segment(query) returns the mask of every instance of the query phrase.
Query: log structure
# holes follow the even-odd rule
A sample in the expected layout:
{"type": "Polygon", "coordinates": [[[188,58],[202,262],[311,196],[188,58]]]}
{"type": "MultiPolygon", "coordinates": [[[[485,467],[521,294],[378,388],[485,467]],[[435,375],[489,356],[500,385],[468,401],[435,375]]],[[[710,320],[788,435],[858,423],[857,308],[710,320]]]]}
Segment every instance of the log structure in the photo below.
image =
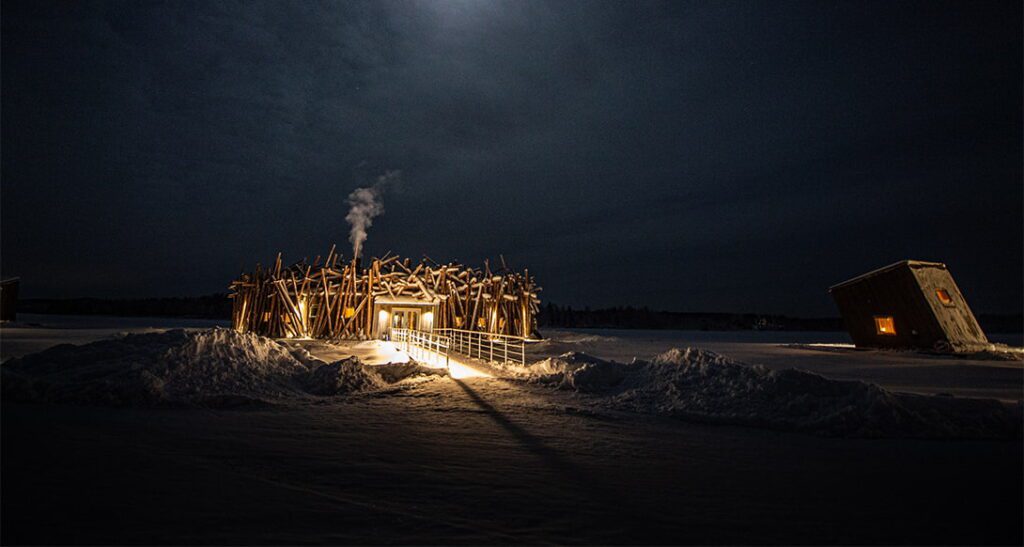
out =
{"type": "Polygon", "coordinates": [[[386,338],[392,327],[432,330],[448,328],[532,338],[537,337],[536,314],[539,309],[538,288],[528,271],[514,272],[503,266],[494,272],[486,261],[482,270],[455,263],[439,264],[426,257],[417,263],[388,254],[362,264],[357,260],[345,260],[332,248],[325,260],[303,261],[285,267],[279,253],[272,267],[257,266],[252,273],[245,273],[231,284],[233,304],[233,325],[236,330],[278,338],[354,339],[386,338]]]}

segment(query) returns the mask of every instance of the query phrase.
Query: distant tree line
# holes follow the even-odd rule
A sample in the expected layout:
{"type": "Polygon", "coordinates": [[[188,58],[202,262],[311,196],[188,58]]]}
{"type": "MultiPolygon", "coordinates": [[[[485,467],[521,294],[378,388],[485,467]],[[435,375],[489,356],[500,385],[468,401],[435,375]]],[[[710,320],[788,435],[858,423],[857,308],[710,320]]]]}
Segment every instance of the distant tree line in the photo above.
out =
{"type": "MultiPolygon", "coordinates": [[[[596,309],[561,306],[550,302],[541,306],[537,321],[541,327],[702,330],[772,330],[843,331],[844,327],[840,318],[799,318],[780,315],[745,313],[712,313],[657,311],[644,307],[622,306],[596,309]]],[[[19,299],[17,312],[43,314],[172,317],[219,319],[230,319],[232,302],[225,294],[220,293],[197,297],[126,299],[77,298],[73,299],[19,299]]],[[[1024,333],[1024,316],[1020,314],[980,314],[977,319],[986,333],[1024,333]]]]}
{"type": "Polygon", "coordinates": [[[622,306],[592,310],[588,307],[581,309],[549,303],[542,306],[538,319],[540,326],[575,328],[667,329],[692,330],[843,330],[842,320],[838,318],[796,318],[779,315],[744,313],[714,313],[658,311],[643,307],[622,306]]]}
{"type": "Polygon", "coordinates": [[[63,315],[103,315],[133,317],[177,317],[219,319],[231,319],[232,301],[223,293],[194,297],[126,299],[108,299],[86,298],[64,299],[21,299],[18,303],[18,313],[58,314],[63,315]]]}
{"type": "MultiPolygon", "coordinates": [[[[622,306],[597,309],[586,307],[581,309],[549,303],[541,307],[537,322],[542,327],[644,329],[709,330],[763,330],[840,331],[846,330],[840,317],[811,318],[801,318],[782,315],[743,313],[713,313],[658,311],[643,307],[622,306]]],[[[998,333],[1020,333],[1024,327],[1024,317],[1020,314],[999,315],[983,314],[977,317],[985,332],[998,333]]]]}

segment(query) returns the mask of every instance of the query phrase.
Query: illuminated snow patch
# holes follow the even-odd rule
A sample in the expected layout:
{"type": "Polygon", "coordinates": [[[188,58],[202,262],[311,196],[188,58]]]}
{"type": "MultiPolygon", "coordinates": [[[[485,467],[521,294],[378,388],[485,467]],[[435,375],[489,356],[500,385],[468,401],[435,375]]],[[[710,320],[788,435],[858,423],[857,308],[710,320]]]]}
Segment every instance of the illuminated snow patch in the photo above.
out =
{"type": "MultiPolygon", "coordinates": [[[[137,406],[173,405],[221,407],[353,394],[380,390],[411,377],[444,375],[445,371],[404,360],[386,364],[368,365],[358,356],[350,355],[328,360],[313,355],[301,345],[293,347],[254,334],[219,328],[199,331],[172,330],[160,333],[134,334],[77,346],[67,344],[5,362],[0,369],[2,397],[6,401],[137,406]]],[[[362,343],[354,344],[377,356],[394,346],[362,343]]]]}

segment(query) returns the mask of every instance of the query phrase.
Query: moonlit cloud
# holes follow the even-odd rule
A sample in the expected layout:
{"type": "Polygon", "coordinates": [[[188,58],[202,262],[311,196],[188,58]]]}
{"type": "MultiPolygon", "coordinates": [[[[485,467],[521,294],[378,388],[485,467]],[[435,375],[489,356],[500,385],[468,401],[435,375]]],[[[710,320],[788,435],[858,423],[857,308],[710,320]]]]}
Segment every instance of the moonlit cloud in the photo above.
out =
{"type": "Polygon", "coordinates": [[[5,3],[3,21],[2,265],[4,275],[22,275],[25,296],[133,296],[220,292],[237,272],[282,251],[292,260],[319,254],[349,238],[346,196],[388,170],[398,169],[417,184],[389,199],[387,216],[376,219],[366,252],[478,261],[501,254],[539,276],[547,300],[580,305],[631,304],[673,309],[835,314],[824,289],[832,282],[905,257],[948,262],[977,311],[1018,311],[1022,293],[1020,5],[860,4],[537,2],[473,2],[5,3]]]}

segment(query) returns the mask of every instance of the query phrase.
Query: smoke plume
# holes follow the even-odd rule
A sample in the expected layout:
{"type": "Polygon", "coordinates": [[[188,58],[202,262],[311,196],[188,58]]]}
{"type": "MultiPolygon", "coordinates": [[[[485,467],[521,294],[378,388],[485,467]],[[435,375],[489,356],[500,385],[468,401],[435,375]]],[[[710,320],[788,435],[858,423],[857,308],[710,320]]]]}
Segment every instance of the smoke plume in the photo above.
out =
{"type": "Polygon", "coordinates": [[[384,212],[383,204],[381,199],[386,190],[400,179],[401,171],[389,171],[377,178],[373,185],[356,189],[348,197],[350,209],[345,219],[351,225],[349,240],[353,246],[353,257],[359,258],[364,243],[367,238],[367,231],[372,225],[373,219],[384,212]]]}

